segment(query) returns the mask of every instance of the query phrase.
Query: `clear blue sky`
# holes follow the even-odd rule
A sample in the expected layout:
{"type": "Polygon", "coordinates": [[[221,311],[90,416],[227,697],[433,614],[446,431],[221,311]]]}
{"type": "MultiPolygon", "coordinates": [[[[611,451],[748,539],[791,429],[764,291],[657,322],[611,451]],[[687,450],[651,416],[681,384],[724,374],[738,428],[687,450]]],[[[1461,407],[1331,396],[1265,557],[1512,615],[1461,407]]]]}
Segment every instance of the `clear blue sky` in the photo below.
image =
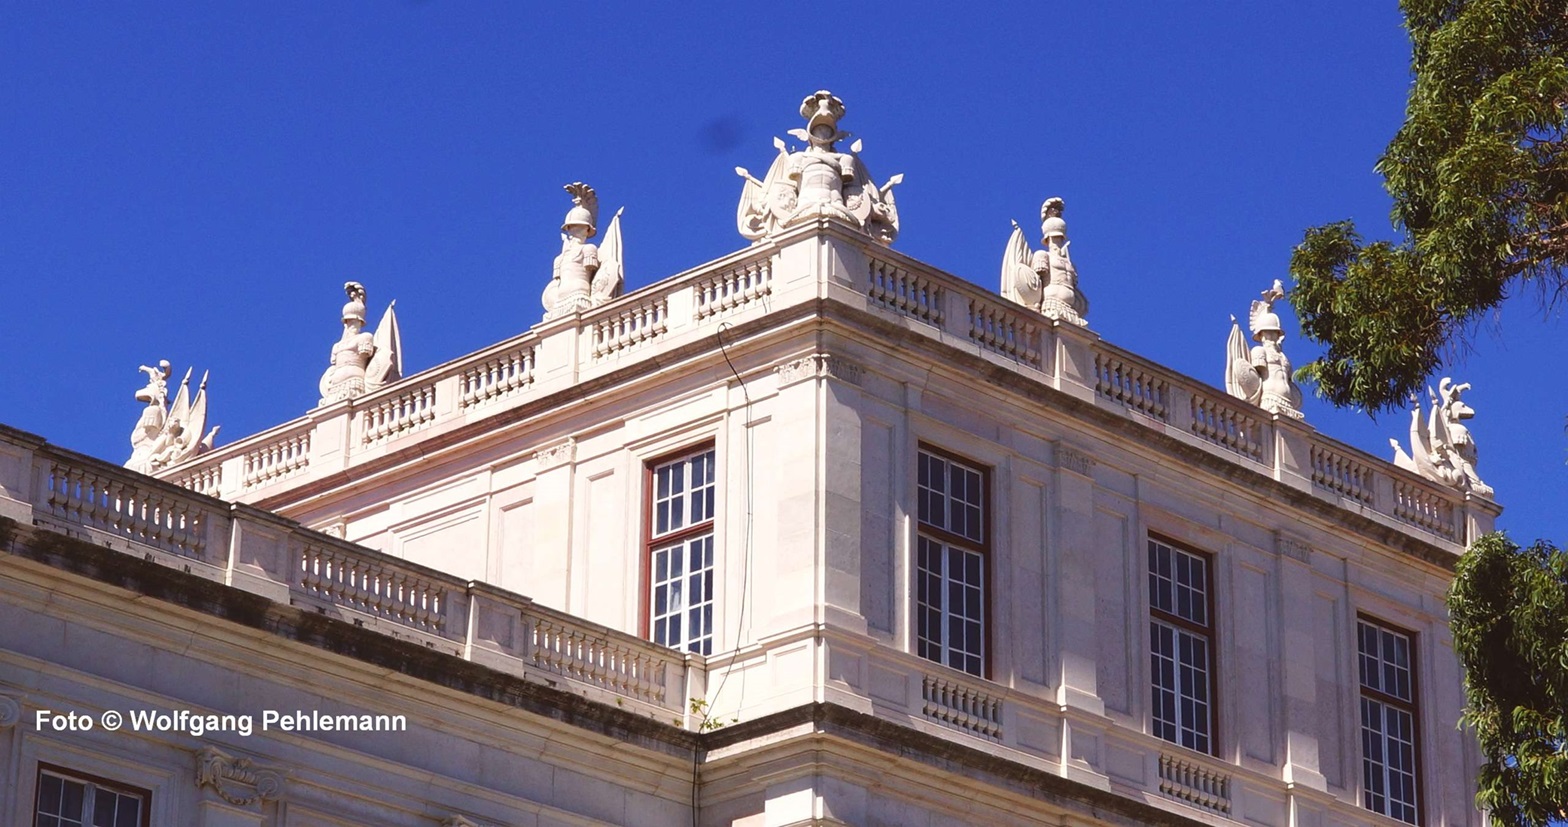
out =
{"type": "MultiPolygon", "coordinates": [[[[1278,276],[1306,226],[1354,217],[1369,237],[1388,233],[1388,201],[1371,167],[1402,119],[1410,50],[1393,0],[1285,4],[1093,3],[946,4],[768,4],[755,21],[744,4],[641,4],[423,3],[11,4],[0,18],[0,344],[7,361],[0,421],[118,463],[128,457],[141,365],[161,359],[211,372],[212,415],[227,442],[295,417],[314,405],[347,279],[367,284],[373,316],[396,297],[410,373],[523,331],[537,320],[571,180],[593,183],[609,210],[624,205],[629,287],[644,285],[744,246],[734,227],[738,165],[765,170],[772,137],[798,125],[798,101],[820,87],[841,95],[877,178],[903,171],[900,250],[993,289],[1011,218],[1031,225],[1045,196],[1063,195],[1093,329],[1109,340],[1198,378],[1219,384],[1228,320],[1278,276]]],[[[1508,509],[1501,522],[1517,539],[1565,537],[1567,399],[1560,390],[1561,326],[1524,297],[1511,303],[1450,372],[1471,383],[1481,471],[1508,509]]],[[[1369,418],[1308,401],[1310,424],[1382,457],[1407,428],[1404,415],[1369,418]]],[[[1315,353],[1286,314],[1287,351],[1299,365],[1315,353]]]]}

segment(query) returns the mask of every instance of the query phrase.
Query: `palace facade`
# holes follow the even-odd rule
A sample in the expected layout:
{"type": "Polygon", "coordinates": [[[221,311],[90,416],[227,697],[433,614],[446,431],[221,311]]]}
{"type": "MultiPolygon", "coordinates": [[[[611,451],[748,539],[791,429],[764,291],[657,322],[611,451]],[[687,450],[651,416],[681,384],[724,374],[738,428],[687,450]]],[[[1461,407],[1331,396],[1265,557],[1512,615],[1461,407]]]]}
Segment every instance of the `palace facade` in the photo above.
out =
{"type": "Polygon", "coordinates": [[[323,384],[323,404],[297,420],[142,474],[0,429],[0,821],[10,824],[376,826],[499,825],[1248,825],[1306,827],[1402,823],[1475,827],[1475,745],[1455,726],[1463,699],[1442,600],[1458,554],[1496,520],[1497,505],[1339,443],[1287,412],[1258,406],[1099,339],[1053,223],[1006,298],[889,249],[898,224],[892,191],[833,143],[843,106],[816,95],[804,105],[806,150],[781,152],[765,179],[748,177],[740,227],[754,243],[739,252],[621,296],[616,250],[588,249],[598,215],[581,188],[568,227],[543,321],[516,337],[405,378],[388,372],[354,385],[394,335],[347,346],[323,384]]]}

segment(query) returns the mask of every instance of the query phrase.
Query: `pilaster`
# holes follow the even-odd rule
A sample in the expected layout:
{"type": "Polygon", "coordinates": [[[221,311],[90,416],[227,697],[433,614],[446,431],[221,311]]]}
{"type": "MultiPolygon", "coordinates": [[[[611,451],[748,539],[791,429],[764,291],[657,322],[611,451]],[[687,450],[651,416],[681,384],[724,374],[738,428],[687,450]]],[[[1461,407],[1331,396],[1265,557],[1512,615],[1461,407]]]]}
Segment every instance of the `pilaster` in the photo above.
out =
{"type": "MultiPolygon", "coordinates": [[[[1104,714],[1104,705],[1098,695],[1097,664],[1101,656],[1096,625],[1096,583],[1094,557],[1097,549],[1094,504],[1093,459],[1089,454],[1062,441],[1055,444],[1057,495],[1056,546],[1059,551],[1056,602],[1058,606],[1057,621],[1060,644],[1060,671],[1055,680],[1060,704],[1099,716],[1104,714]]],[[[1121,584],[1104,584],[1108,587],[1117,587],[1121,584]]]]}

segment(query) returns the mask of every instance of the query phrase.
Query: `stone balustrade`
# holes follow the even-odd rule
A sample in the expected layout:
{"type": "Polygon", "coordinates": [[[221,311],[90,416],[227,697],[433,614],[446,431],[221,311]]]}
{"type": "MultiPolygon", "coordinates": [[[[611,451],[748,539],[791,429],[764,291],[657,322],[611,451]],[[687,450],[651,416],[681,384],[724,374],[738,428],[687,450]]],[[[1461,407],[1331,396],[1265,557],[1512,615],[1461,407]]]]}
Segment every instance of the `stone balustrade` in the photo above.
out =
{"type": "Polygon", "coordinates": [[[0,425],[0,516],[141,558],[467,659],[532,680],[558,686],[668,721],[686,722],[688,686],[699,696],[704,660],[534,604],[528,598],[401,560],[301,526],[266,511],[224,501],[50,445],[33,436],[0,425]]]}
{"type": "MultiPolygon", "coordinates": [[[[937,737],[1015,761],[1046,767],[1069,777],[1105,780],[1144,791],[1151,800],[1167,799],[1173,808],[1195,808],[1212,815],[1248,822],[1248,815],[1265,822],[1291,786],[1280,769],[1253,762],[1239,763],[1182,748],[1134,728],[1108,724],[1100,715],[1057,702],[1053,695],[1034,686],[1011,687],[969,675],[829,626],[813,633],[834,669],[825,689],[826,700],[886,719],[905,722],[937,737]],[[1243,801],[1236,793],[1242,786],[1265,793],[1243,801]],[[1080,753],[1073,741],[1096,745],[1080,753]]],[[[754,669],[800,647],[800,635],[780,635],[734,658],[711,658],[707,678],[711,687],[726,675],[754,669]]],[[[765,701],[750,709],[734,710],[735,697],[721,698],[718,714],[746,720],[778,710],[765,701]]],[[[775,703],[782,708],[795,699],[775,703]]]]}
{"type": "Polygon", "coordinates": [[[1421,537],[1461,547],[1492,527],[1498,506],[1435,484],[1224,392],[1109,344],[1087,329],[1052,321],[978,286],[886,248],[869,248],[830,225],[803,228],[633,292],[592,310],[549,320],[512,339],[418,374],[356,399],[318,408],[303,417],[162,471],[159,475],[193,491],[232,500],[257,500],[311,475],[337,472],[434,435],[528,403],[584,379],[628,367],[739,323],[827,297],[898,321],[907,329],[977,353],[997,364],[1305,492],[1421,537]],[[837,258],[818,254],[818,244],[828,244],[837,258]]]}
{"type": "Polygon", "coordinates": [[[880,250],[868,257],[860,286],[869,310],[919,322],[910,329],[928,328],[933,338],[968,342],[1028,377],[1043,371],[1053,386],[1222,457],[1337,505],[1458,551],[1492,528],[1500,508],[1493,502],[1435,484],[1388,462],[1329,438],[1301,422],[1273,414],[1225,392],[1100,340],[1092,331],[1048,319],[999,298],[995,293],[890,250],[880,250]],[[1009,315],[996,315],[999,307],[1007,307],[1009,315]]]}
{"type": "Polygon", "coordinates": [[[1210,759],[1162,752],[1158,758],[1159,789],[1161,793],[1201,809],[1225,816],[1232,812],[1231,772],[1210,759]]]}

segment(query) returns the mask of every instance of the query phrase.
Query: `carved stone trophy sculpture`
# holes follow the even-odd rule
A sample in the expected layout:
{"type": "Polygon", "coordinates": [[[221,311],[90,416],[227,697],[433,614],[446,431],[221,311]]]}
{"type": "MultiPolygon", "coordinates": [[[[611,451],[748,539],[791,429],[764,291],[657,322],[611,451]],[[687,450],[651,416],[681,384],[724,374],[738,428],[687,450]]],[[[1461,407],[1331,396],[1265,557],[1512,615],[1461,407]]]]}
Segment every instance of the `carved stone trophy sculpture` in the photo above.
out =
{"type": "Polygon", "coordinates": [[[1420,399],[1413,395],[1410,431],[1411,452],[1407,455],[1396,439],[1389,439],[1395,453],[1394,462],[1397,466],[1414,472],[1429,480],[1490,499],[1495,491],[1479,478],[1476,469],[1478,454],[1474,439],[1463,421],[1474,417],[1474,410],[1460,398],[1472,386],[1468,383],[1454,385],[1450,377],[1443,377],[1437,394],[1428,389],[1431,405],[1426,428],[1422,428],[1420,399]]]}
{"type": "Polygon", "coordinates": [[[837,143],[852,136],[837,127],[845,112],[844,103],[825,89],[803,99],[800,115],[808,120],[805,129],[791,129],[788,134],[807,143],[804,149],[791,153],[783,140],[775,138],[774,145],[778,152],[764,178],[760,181],[743,167],[735,170],[745,181],[737,214],[738,230],[743,237],[756,243],[786,228],[825,217],[834,218],[857,228],[883,244],[891,244],[899,230],[896,203],[891,190],[904,179],[902,174],[891,176],[885,185],[876,186],[860,156],[862,141],[854,141],[848,154],[838,151],[837,143]]]}
{"type": "Polygon", "coordinates": [[[623,249],[620,220],[623,209],[616,212],[606,232],[602,245],[596,246],[587,241],[597,233],[598,199],[593,188],[581,182],[565,185],[565,190],[572,195],[573,204],[562,225],[562,250],[554,260],[552,278],[541,296],[547,320],[601,305],[621,295],[624,280],[623,249]]]}
{"type": "Polygon", "coordinates": [[[156,367],[141,366],[140,370],[148,376],[147,385],[136,392],[135,398],[146,404],[130,439],[134,452],[124,467],[142,473],[150,473],[174,465],[212,448],[218,427],[203,435],[207,418],[206,373],[202,378],[193,400],[189,388],[191,370],[187,371],[172,406],[168,404],[167,387],[171,369],[168,360],[161,360],[156,367]]]}
{"type": "Polygon", "coordinates": [[[1232,316],[1232,328],[1227,344],[1226,390],[1232,395],[1258,405],[1271,413],[1299,420],[1304,418],[1301,408],[1301,394],[1291,375],[1291,365],[1281,346],[1284,337],[1279,318],[1273,311],[1273,303],[1284,298],[1285,292],[1280,280],[1275,280],[1272,286],[1262,293],[1262,299],[1252,301],[1249,323],[1253,341],[1259,343],[1248,351],[1238,323],[1232,316]]]}
{"type": "Polygon", "coordinates": [[[1031,251],[1022,228],[1014,220],[1012,233],[1004,253],[1000,291],[1004,297],[1037,311],[1049,318],[1081,326],[1087,326],[1088,300],[1077,285],[1076,271],[1069,255],[1066,223],[1062,216],[1064,208],[1064,199],[1054,197],[1045,201],[1041,209],[1042,250],[1031,251]]]}
{"type": "Polygon", "coordinates": [[[366,290],[360,283],[350,281],[343,286],[349,300],[342,309],[343,334],[331,348],[329,366],[322,376],[319,385],[322,405],[354,398],[376,390],[401,378],[402,370],[400,334],[394,308],[395,301],[389,304],[373,334],[364,330],[366,318],[366,290]]]}

